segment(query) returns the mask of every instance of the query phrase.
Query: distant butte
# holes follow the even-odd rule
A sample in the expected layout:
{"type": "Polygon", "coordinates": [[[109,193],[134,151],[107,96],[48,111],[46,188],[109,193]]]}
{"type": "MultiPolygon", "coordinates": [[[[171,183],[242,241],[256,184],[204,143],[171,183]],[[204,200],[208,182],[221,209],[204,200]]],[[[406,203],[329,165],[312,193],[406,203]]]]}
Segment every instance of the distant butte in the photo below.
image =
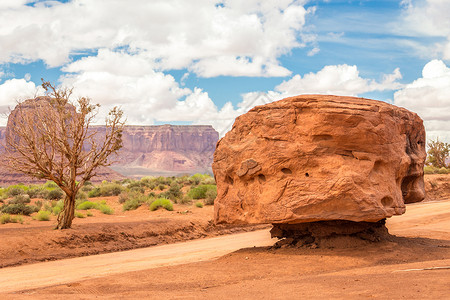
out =
{"type": "MultiPolygon", "coordinates": [[[[173,176],[181,174],[206,173],[212,173],[211,166],[216,143],[219,137],[217,132],[211,125],[171,125],[149,126],[137,126],[131,125],[125,127],[123,135],[123,148],[119,151],[119,155],[111,158],[116,161],[110,168],[102,168],[99,176],[92,181],[113,180],[121,179],[125,177],[160,176],[173,176]]],[[[0,185],[20,183],[33,183],[40,182],[18,173],[14,174],[0,167],[0,185]]],[[[0,141],[4,141],[6,127],[0,127],[0,141]]],[[[102,126],[92,126],[91,128],[100,132],[106,128],[102,126]]]]}

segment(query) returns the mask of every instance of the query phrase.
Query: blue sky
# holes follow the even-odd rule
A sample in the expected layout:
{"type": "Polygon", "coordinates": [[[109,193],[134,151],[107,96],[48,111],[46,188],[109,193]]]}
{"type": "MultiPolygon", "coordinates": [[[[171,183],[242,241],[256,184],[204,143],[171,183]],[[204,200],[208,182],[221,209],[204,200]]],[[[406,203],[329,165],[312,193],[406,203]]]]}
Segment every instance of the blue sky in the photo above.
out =
{"type": "Polygon", "coordinates": [[[121,105],[130,124],[211,124],[223,135],[231,126],[235,117],[255,106],[295,95],[315,93],[358,96],[381,100],[416,111],[424,119],[429,139],[437,137],[450,141],[450,26],[450,22],[446,12],[450,11],[450,1],[442,0],[361,1],[253,0],[198,0],[194,1],[166,0],[95,1],[91,0],[55,1],[1,0],[0,17],[3,21],[0,30],[0,109],[4,112],[18,100],[31,97],[42,92],[39,87],[41,77],[63,86],[73,86],[76,95],[88,96],[102,105],[102,114],[115,105],[121,105]]]}

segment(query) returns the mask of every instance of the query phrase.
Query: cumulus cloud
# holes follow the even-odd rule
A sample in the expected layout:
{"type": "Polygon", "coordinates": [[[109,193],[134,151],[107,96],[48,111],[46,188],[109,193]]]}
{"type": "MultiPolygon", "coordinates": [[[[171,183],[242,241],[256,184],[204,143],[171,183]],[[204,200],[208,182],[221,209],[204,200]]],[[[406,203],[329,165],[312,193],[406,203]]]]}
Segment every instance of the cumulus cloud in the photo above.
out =
{"type": "Polygon", "coordinates": [[[109,49],[126,48],[152,63],[158,70],[181,69],[186,68],[200,76],[209,77],[222,75],[233,76],[286,76],[291,73],[279,64],[278,58],[295,48],[304,46],[311,41],[303,41],[302,32],[304,28],[306,15],[313,13],[313,9],[304,9],[305,0],[256,0],[248,1],[224,0],[215,2],[207,0],[190,1],[174,0],[158,0],[154,1],[140,0],[125,1],[119,0],[101,1],[78,0],[65,3],[53,1],[40,1],[33,6],[25,5],[25,1],[2,1],[0,16],[2,23],[0,30],[0,63],[12,62],[25,63],[41,59],[48,65],[52,67],[64,65],[68,62],[71,55],[104,48],[109,49]]]}
{"type": "Polygon", "coordinates": [[[275,88],[283,97],[302,94],[315,94],[313,93],[340,95],[355,96],[364,93],[374,91],[392,90],[400,87],[401,85],[397,80],[402,78],[399,69],[395,69],[392,74],[384,75],[382,82],[378,82],[372,79],[368,79],[360,77],[357,66],[344,65],[328,65],[316,73],[309,73],[302,76],[297,74],[289,80],[282,83],[275,88]]]}
{"type": "Polygon", "coordinates": [[[7,118],[3,116],[10,108],[13,109],[16,101],[32,98],[35,96],[43,94],[43,90],[35,85],[34,83],[29,81],[25,79],[11,79],[7,80],[0,85],[0,113],[3,117],[0,117],[0,125],[5,126],[7,121],[7,118]]]}
{"type": "Polygon", "coordinates": [[[450,59],[450,20],[448,13],[450,10],[450,1],[442,0],[430,0],[420,1],[402,0],[401,4],[404,6],[404,12],[400,26],[402,31],[415,36],[421,36],[442,37],[444,40],[433,45],[427,51],[430,56],[434,56],[438,55],[444,59],[450,59]],[[435,53],[437,48],[439,53],[435,53]]]}
{"type": "Polygon", "coordinates": [[[446,66],[444,62],[440,60],[432,60],[424,66],[422,73],[422,77],[415,80],[394,94],[394,103],[417,113],[424,121],[429,138],[434,138],[438,136],[450,142],[450,135],[448,131],[450,127],[450,68],[446,66]]]}

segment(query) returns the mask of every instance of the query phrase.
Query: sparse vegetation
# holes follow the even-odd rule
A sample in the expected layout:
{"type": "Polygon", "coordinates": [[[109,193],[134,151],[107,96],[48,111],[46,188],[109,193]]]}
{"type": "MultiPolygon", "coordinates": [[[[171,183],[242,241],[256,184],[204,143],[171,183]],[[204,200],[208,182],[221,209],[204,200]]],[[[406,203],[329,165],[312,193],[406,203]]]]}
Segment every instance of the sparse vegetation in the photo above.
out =
{"type": "Polygon", "coordinates": [[[215,185],[199,185],[195,187],[192,187],[188,193],[189,197],[190,197],[193,199],[205,199],[208,191],[211,190],[215,191],[217,194],[217,189],[215,185]]]}
{"type": "Polygon", "coordinates": [[[86,216],[82,213],[78,211],[75,211],[75,217],[78,218],[86,218],[86,216]]]}
{"type": "MultiPolygon", "coordinates": [[[[77,193],[75,206],[74,217],[79,218],[95,216],[90,210],[97,210],[104,214],[114,214],[112,207],[108,206],[106,200],[94,199],[100,197],[117,197],[115,201],[121,203],[123,211],[135,210],[143,205],[148,206],[152,211],[161,207],[168,210],[173,210],[173,203],[182,204],[192,204],[193,199],[202,201],[195,201],[194,205],[198,207],[214,204],[214,200],[217,195],[217,190],[215,184],[207,184],[215,181],[210,175],[196,174],[191,176],[171,177],[145,177],[140,180],[126,179],[121,181],[109,182],[105,181],[99,184],[86,183],[81,190],[77,193]],[[160,185],[163,190],[159,190],[160,185]]],[[[64,193],[53,181],[49,181],[44,184],[38,185],[28,185],[18,184],[0,189],[0,214],[5,221],[12,222],[16,219],[15,215],[34,216],[33,219],[43,218],[47,215],[59,216],[64,209],[64,193]]]]}
{"type": "Polygon", "coordinates": [[[19,223],[23,224],[23,218],[20,216],[12,216],[9,214],[0,214],[0,224],[13,223],[19,223]]]}
{"type": "Polygon", "coordinates": [[[50,221],[50,212],[41,210],[42,211],[38,211],[38,212],[35,218],[37,219],[35,220],[42,221],[50,221]]]}
{"type": "Polygon", "coordinates": [[[173,211],[173,206],[172,202],[168,199],[164,198],[160,198],[155,200],[150,204],[150,210],[153,211],[154,211],[161,207],[169,211],[173,211]]]}

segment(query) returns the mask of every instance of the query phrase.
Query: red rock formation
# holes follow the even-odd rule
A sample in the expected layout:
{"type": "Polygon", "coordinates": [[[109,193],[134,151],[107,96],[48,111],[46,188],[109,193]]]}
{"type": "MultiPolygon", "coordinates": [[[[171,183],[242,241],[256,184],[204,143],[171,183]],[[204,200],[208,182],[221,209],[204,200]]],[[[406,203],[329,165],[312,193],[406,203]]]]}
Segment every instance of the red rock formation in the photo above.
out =
{"type": "Polygon", "coordinates": [[[214,158],[213,168],[219,192],[215,202],[215,220],[219,223],[253,223],[294,224],[308,222],[339,220],[375,222],[405,212],[405,204],[424,200],[423,168],[425,157],[425,131],[421,120],[415,113],[383,102],[359,98],[315,95],[305,95],[290,98],[257,107],[237,118],[231,131],[218,142],[214,158]]]}
{"type": "Polygon", "coordinates": [[[218,134],[212,126],[206,125],[162,125],[160,126],[126,126],[123,135],[123,147],[116,158],[118,162],[113,165],[112,168],[122,174],[129,176],[162,175],[175,175],[185,173],[190,174],[200,172],[202,173],[211,172],[211,167],[213,155],[218,138],[218,134]]]}
{"type": "MultiPolygon", "coordinates": [[[[148,175],[161,175],[170,176],[185,173],[191,174],[199,172],[203,173],[212,172],[211,167],[213,155],[218,138],[218,133],[210,126],[190,126],[163,125],[159,126],[126,126],[123,135],[123,148],[119,151],[119,155],[111,159],[117,161],[109,168],[102,169],[101,174],[92,181],[117,180],[126,177],[140,177],[148,175]]],[[[5,185],[19,183],[35,183],[40,182],[18,173],[11,173],[0,165],[0,184],[5,185]]],[[[6,130],[3,126],[0,130],[0,142],[4,142],[6,130]]],[[[101,126],[92,127],[100,133],[106,129],[101,126]]]]}

